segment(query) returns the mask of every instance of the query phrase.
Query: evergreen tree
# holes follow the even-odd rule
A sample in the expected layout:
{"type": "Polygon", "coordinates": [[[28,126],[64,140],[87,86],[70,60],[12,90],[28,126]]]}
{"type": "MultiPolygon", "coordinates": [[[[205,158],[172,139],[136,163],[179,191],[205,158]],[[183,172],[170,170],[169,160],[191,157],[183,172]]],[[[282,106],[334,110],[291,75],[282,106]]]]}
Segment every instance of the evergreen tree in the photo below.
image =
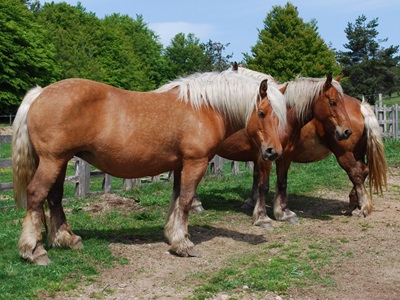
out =
{"type": "Polygon", "coordinates": [[[346,36],[349,42],[343,46],[350,51],[339,51],[336,58],[343,68],[343,74],[349,78],[343,82],[343,86],[346,92],[355,97],[360,97],[365,94],[367,101],[373,104],[378,93],[390,94],[398,89],[398,78],[396,66],[399,64],[400,56],[395,56],[399,49],[399,46],[391,46],[387,48],[380,47],[379,43],[388,41],[386,39],[382,40],[378,40],[378,17],[368,22],[366,16],[362,15],[356,19],[355,24],[349,22],[345,30],[346,36]]]}
{"type": "Polygon", "coordinates": [[[259,39],[255,46],[251,48],[252,55],[245,54],[244,59],[247,66],[252,69],[269,74],[281,81],[286,81],[294,79],[298,75],[313,77],[324,77],[327,73],[331,72],[339,74],[341,69],[336,64],[334,51],[329,48],[317,32],[318,29],[316,19],[306,23],[299,17],[298,9],[292,4],[288,2],[284,7],[278,6],[274,6],[270,13],[268,13],[264,21],[264,28],[259,31],[259,39]]]}

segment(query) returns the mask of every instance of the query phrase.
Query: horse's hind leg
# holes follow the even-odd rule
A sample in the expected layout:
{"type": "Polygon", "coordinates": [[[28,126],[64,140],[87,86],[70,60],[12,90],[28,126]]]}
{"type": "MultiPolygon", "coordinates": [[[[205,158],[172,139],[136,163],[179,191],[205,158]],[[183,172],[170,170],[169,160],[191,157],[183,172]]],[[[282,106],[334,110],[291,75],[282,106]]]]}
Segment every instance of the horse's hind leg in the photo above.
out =
{"type": "Polygon", "coordinates": [[[60,172],[62,166],[58,166],[50,160],[40,159],[38,167],[32,179],[27,188],[27,212],[22,224],[21,234],[18,245],[21,257],[30,262],[41,265],[46,265],[51,262],[42,244],[42,222],[45,217],[43,207],[43,205],[50,191],[60,172]]]}
{"type": "Polygon", "coordinates": [[[371,199],[365,187],[364,183],[366,178],[368,174],[368,168],[361,160],[357,161],[352,153],[348,152],[343,155],[337,158],[340,165],[346,172],[349,178],[353,184],[353,188],[350,192],[349,197],[350,202],[349,204],[352,211],[352,216],[366,216],[371,213],[373,208],[371,199]]]}
{"type": "Polygon", "coordinates": [[[50,211],[50,217],[48,229],[48,245],[55,247],[63,247],[75,249],[79,249],[84,248],[80,237],[72,233],[71,229],[67,223],[66,217],[62,206],[62,202],[64,187],[64,182],[67,165],[65,165],[52,188],[51,189],[48,196],[48,203],[50,211]]]}

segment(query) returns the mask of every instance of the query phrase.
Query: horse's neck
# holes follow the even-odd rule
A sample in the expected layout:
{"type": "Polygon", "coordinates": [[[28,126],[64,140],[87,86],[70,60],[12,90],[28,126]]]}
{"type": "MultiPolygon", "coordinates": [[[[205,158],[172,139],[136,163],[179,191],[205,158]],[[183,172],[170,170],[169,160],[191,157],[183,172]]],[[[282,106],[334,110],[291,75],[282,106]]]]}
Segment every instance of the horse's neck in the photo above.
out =
{"type": "Polygon", "coordinates": [[[282,131],[281,136],[281,141],[284,144],[290,143],[295,137],[300,135],[302,127],[303,127],[313,119],[313,115],[311,107],[305,111],[301,118],[298,117],[294,108],[288,106],[287,111],[287,121],[285,129],[282,131]]]}

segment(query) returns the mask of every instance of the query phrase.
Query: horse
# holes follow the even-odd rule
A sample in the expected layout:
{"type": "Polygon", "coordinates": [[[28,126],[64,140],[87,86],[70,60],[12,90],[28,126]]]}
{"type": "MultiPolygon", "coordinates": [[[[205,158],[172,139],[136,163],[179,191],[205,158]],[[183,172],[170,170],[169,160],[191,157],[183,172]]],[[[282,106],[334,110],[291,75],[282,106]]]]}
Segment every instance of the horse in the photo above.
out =
{"type": "MultiPolygon", "coordinates": [[[[284,153],[275,161],[278,175],[277,191],[275,196],[274,215],[277,220],[283,220],[293,223],[298,223],[297,215],[288,209],[286,201],[287,172],[292,160],[307,162],[324,158],[329,154],[328,150],[322,153],[319,149],[321,142],[311,137],[313,125],[318,121],[320,132],[324,128],[324,139],[329,140],[329,144],[344,144],[354,133],[345,106],[339,77],[333,81],[332,74],[328,74],[326,78],[307,78],[299,77],[292,81],[286,83],[285,100],[287,107],[287,121],[285,129],[281,131],[280,138],[284,153]]],[[[268,217],[265,203],[266,195],[269,190],[269,177],[273,163],[262,162],[257,156],[257,150],[251,144],[243,131],[238,131],[223,142],[217,153],[221,157],[237,161],[254,161],[253,182],[251,195],[244,204],[243,208],[253,208],[253,225],[268,228],[272,228],[272,220],[268,217]]],[[[268,80],[268,84],[279,87],[281,85],[271,76],[240,67],[235,64],[233,69],[240,73],[259,80],[268,80]]],[[[193,205],[199,211],[203,210],[200,200],[196,198],[193,205]]],[[[336,152],[341,151],[337,148],[336,152]]]]}
{"type": "MultiPolygon", "coordinates": [[[[377,119],[369,104],[345,94],[338,93],[337,98],[328,97],[325,101],[332,107],[344,106],[346,112],[351,120],[349,130],[352,134],[340,139],[331,121],[320,117],[315,112],[307,123],[308,116],[297,113],[293,115],[289,97],[300,97],[295,94],[286,94],[286,101],[288,101],[288,115],[286,128],[281,137],[283,153],[275,162],[276,166],[277,182],[273,208],[275,220],[286,221],[294,224],[298,223],[297,215],[289,209],[287,202],[287,180],[288,172],[291,162],[308,163],[319,161],[324,159],[333,152],[339,164],[346,172],[353,186],[349,194],[349,205],[353,216],[367,217],[372,211],[372,190],[382,193],[383,189],[387,185],[386,170],[387,166],[381,134],[377,119]],[[365,180],[369,176],[370,195],[365,189],[365,180]]],[[[254,162],[253,184],[251,194],[242,207],[247,208],[254,208],[253,225],[269,228],[272,222],[266,217],[265,198],[269,190],[269,179],[272,163],[259,161],[243,131],[239,131],[223,142],[218,154],[224,157],[231,159],[254,162]],[[232,149],[239,149],[236,153],[232,149]]],[[[271,76],[244,68],[235,66],[239,73],[261,80],[267,78],[269,83],[279,85],[271,76]]],[[[304,89],[315,89],[310,86],[304,86],[309,80],[299,78],[291,83],[289,81],[287,90],[291,91],[292,83],[297,82],[302,84],[304,89]]],[[[309,79],[315,83],[321,79],[309,79]]],[[[327,97],[325,92],[319,96],[327,97]]]]}
{"type": "Polygon", "coordinates": [[[188,238],[188,214],[194,193],[206,170],[208,164],[225,138],[241,129],[245,129],[252,144],[259,149],[259,154],[263,160],[275,160],[283,150],[279,141],[279,127],[285,124],[286,114],[281,91],[268,85],[266,81],[261,82],[231,71],[219,73],[198,73],[172,81],[156,90],[147,92],[128,91],[90,80],[73,78],[59,81],[43,88],[35,87],[26,94],[18,110],[13,126],[12,154],[14,194],[17,205],[26,209],[18,246],[21,257],[30,263],[45,265],[52,263],[43,245],[41,229],[43,221],[47,230],[47,240],[49,247],[83,248],[81,237],[73,233],[67,222],[62,203],[64,183],[68,161],[76,155],[101,170],[113,176],[124,178],[137,178],[156,175],[168,171],[174,171],[174,183],[167,221],[163,231],[170,245],[170,252],[180,256],[197,256],[194,245],[188,238]],[[49,211],[44,213],[46,199],[49,211]]]}

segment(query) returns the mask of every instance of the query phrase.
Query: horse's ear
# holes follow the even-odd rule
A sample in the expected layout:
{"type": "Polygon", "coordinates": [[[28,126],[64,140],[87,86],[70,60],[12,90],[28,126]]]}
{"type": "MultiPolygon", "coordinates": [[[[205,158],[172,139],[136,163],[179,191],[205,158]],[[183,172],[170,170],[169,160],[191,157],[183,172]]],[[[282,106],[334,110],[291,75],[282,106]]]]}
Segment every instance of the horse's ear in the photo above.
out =
{"type": "Polygon", "coordinates": [[[327,78],[325,83],[324,86],[324,90],[328,90],[332,85],[332,72],[331,72],[327,74],[327,78]]]}
{"type": "Polygon", "coordinates": [[[338,76],[337,76],[335,80],[338,82],[340,82],[343,76],[343,73],[341,74],[338,76]]]}
{"type": "Polygon", "coordinates": [[[236,61],[234,62],[232,67],[233,71],[238,71],[238,64],[236,61]]]}
{"type": "Polygon", "coordinates": [[[284,84],[279,88],[279,89],[282,94],[284,94],[287,88],[288,84],[288,83],[284,84]]]}
{"type": "Polygon", "coordinates": [[[268,80],[266,79],[265,79],[261,82],[259,90],[259,93],[262,99],[266,97],[267,95],[268,84],[268,80]]]}

